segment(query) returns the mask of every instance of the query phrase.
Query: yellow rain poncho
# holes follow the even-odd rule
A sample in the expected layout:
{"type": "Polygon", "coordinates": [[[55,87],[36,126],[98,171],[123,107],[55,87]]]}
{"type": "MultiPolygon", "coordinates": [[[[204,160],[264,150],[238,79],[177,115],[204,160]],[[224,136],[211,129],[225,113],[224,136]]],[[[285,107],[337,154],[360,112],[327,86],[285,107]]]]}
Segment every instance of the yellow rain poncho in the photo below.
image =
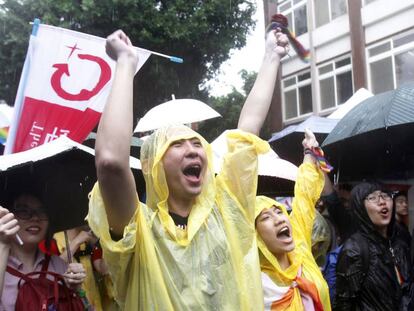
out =
{"type": "Polygon", "coordinates": [[[312,253],[315,260],[321,268],[325,263],[325,258],[331,244],[331,237],[332,233],[328,223],[325,219],[323,215],[321,215],[316,209],[315,213],[315,217],[313,226],[312,231],[312,253]]]}
{"type": "Polygon", "coordinates": [[[225,157],[220,174],[214,177],[212,162],[212,153],[209,145],[200,135],[186,127],[180,126],[158,130],[147,139],[141,150],[141,161],[146,182],[147,196],[147,204],[140,203],[129,225],[125,228],[123,238],[116,242],[111,239],[103,201],[98,184],[96,184],[91,194],[88,219],[91,229],[100,237],[101,245],[115,284],[116,297],[124,310],[263,310],[263,300],[254,223],[254,211],[257,181],[257,155],[270,149],[268,144],[255,136],[238,130],[232,131],[228,134],[228,153],[225,157]],[[189,216],[187,229],[178,228],[169,215],[167,206],[168,190],[161,160],[168,147],[176,140],[193,138],[198,137],[207,153],[208,165],[201,193],[197,198],[189,216]]]}
{"type": "MultiPolygon", "coordinates": [[[[266,310],[291,310],[297,311],[304,310],[301,294],[298,287],[296,277],[299,275],[315,285],[324,310],[331,310],[329,296],[329,289],[313,257],[311,250],[311,237],[313,224],[315,216],[315,204],[321,193],[324,183],[324,178],[321,172],[314,164],[308,163],[304,163],[299,168],[298,174],[295,186],[295,195],[292,204],[292,212],[289,217],[293,230],[293,236],[295,247],[293,251],[288,253],[288,257],[291,264],[286,270],[282,270],[276,258],[268,249],[259,235],[257,236],[265,297],[265,302],[267,298],[265,282],[273,282],[279,290],[281,297],[289,289],[293,290],[292,298],[288,305],[271,306],[272,308],[266,307],[266,310]]],[[[287,215],[286,208],[281,204],[269,198],[260,196],[256,200],[256,217],[260,214],[262,210],[272,207],[273,205],[277,206],[287,215]]]]}

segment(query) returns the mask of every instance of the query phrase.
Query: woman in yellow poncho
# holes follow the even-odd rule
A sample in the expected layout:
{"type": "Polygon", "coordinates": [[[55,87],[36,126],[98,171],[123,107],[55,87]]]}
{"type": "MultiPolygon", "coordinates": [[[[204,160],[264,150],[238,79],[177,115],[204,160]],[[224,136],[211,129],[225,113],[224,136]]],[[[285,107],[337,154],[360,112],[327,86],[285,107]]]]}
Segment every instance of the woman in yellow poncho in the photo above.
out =
{"type": "Polygon", "coordinates": [[[118,61],[113,85],[99,125],[96,143],[96,162],[98,181],[91,194],[88,221],[92,230],[99,238],[115,287],[115,297],[123,310],[257,310],[263,307],[259,264],[254,226],[254,211],[257,182],[257,155],[268,150],[268,144],[257,137],[270,105],[280,60],[287,52],[287,37],[276,30],[266,39],[266,52],[260,72],[243,108],[237,129],[228,135],[228,153],[224,159],[221,172],[215,178],[212,166],[212,153],[209,145],[199,134],[184,126],[172,126],[157,130],[145,142],[141,149],[141,164],[146,182],[147,200],[145,205],[138,201],[133,177],[129,165],[130,139],[132,135],[132,94],[133,78],[138,58],[128,38],[122,31],[118,31],[107,38],[107,53],[118,61]]]}
{"type": "MultiPolygon", "coordinates": [[[[311,154],[305,153],[304,163],[300,166],[295,186],[295,195],[292,205],[292,212],[290,216],[283,205],[269,198],[260,196],[256,198],[256,224],[264,297],[265,310],[307,310],[326,311],[330,310],[329,289],[311,252],[312,243],[311,238],[313,224],[315,216],[315,204],[319,197],[324,185],[324,177],[311,154]]],[[[305,134],[304,147],[310,148],[318,145],[313,134],[309,131],[305,134]]]]}

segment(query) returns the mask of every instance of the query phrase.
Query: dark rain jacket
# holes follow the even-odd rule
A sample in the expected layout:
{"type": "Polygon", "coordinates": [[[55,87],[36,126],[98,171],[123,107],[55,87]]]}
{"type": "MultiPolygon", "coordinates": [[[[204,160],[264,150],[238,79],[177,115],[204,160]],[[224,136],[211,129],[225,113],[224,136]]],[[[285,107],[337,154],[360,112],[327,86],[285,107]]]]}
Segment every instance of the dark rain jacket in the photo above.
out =
{"type": "Polygon", "coordinates": [[[411,277],[409,254],[405,243],[393,235],[395,218],[394,211],[391,222],[388,228],[388,235],[390,239],[382,237],[375,228],[368,215],[364,205],[364,200],[368,194],[381,189],[379,185],[364,183],[355,187],[352,192],[351,206],[354,216],[358,223],[356,232],[345,242],[338,259],[337,270],[336,296],[333,306],[333,310],[373,310],[377,311],[386,310],[392,311],[401,310],[411,310],[408,306],[411,277]],[[397,266],[402,277],[405,281],[401,287],[398,281],[395,266],[397,266]]]}

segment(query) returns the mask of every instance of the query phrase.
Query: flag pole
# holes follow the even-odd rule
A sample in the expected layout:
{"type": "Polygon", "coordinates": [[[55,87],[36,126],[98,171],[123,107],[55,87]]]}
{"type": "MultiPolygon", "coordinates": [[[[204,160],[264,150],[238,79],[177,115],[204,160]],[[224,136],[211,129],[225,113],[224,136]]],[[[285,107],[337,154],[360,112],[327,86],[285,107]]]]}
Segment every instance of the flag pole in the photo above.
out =
{"type": "Polygon", "coordinates": [[[146,51],[152,54],[162,57],[167,58],[171,61],[177,63],[183,63],[183,59],[179,57],[173,56],[168,55],[157,52],[136,47],[136,49],[146,51]]]}
{"type": "MultiPolygon", "coordinates": [[[[9,154],[13,153],[14,146],[20,118],[23,107],[24,94],[27,82],[28,75],[30,66],[30,53],[29,49],[31,48],[30,39],[28,50],[22,71],[17,92],[14,105],[14,109],[12,121],[9,128],[9,131],[4,150],[4,154],[9,154]]],[[[35,18],[33,23],[31,36],[36,36],[39,28],[40,23],[40,19],[35,18]]]]}

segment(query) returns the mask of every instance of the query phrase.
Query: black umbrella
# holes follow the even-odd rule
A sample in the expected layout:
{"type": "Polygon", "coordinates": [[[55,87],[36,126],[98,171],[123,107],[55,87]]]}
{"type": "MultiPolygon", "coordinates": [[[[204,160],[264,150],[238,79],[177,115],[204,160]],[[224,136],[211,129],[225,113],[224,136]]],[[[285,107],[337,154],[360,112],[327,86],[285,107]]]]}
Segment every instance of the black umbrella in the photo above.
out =
{"type": "Polygon", "coordinates": [[[340,120],[316,116],[312,116],[297,125],[291,125],[279,132],[273,134],[269,141],[273,148],[280,157],[293,163],[296,165],[300,165],[303,160],[303,152],[302,141],[304,138],[305,129],[309,129],[314,133],[316,138],[320,142],[324,140],[340,120]]]}
{"type": "MultiPolygon", "coordinates": [[[[0,157],[0,204],[7,206],[19,187],[27,187],[29,182],[41,196],[49,215],[51,228],[54,233],[82,225],[88,210],[88,194],[91,190],[96,180],[96,174],[93,149],[76,143],[65,137],[61,137],[56,140],[27,151],[0,157]]],[[[139,166],[137,158],[135,163],[130,163],[136,168],[135,173],[137,174],[139,166]]]]}
{"type": "Polygon", "coordinates": [[[358,180],[366,178],[405,179],[409,177],[414,168],[414,146],[413,142],[414,134],[414,82],[402,86],[395,90],[380,94],[367,99],[352,109],[349,113],[345,115],[324,141],[322,145],[328,159],[340,172],[341,181],[358,180]]]}

